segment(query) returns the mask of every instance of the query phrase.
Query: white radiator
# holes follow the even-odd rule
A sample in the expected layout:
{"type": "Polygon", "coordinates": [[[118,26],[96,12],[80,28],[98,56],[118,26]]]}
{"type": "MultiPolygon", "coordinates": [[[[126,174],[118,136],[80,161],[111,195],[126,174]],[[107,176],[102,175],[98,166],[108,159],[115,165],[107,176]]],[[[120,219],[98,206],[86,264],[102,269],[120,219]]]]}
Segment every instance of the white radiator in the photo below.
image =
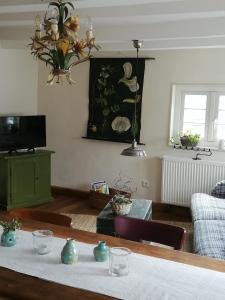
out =
{"type": "Polygon", "coordinates": [[[162,164],[162,177],[161,200],[162,202],[171,204],[189,207],[191,200],[191,195],[198,192],[210,194],[211,190],[215,185],[218,181],[225,180],[225,163],[209,161],[202,160],[196,161],[189,158],[182,158],[170,157],[164,156],[162,164]]]}

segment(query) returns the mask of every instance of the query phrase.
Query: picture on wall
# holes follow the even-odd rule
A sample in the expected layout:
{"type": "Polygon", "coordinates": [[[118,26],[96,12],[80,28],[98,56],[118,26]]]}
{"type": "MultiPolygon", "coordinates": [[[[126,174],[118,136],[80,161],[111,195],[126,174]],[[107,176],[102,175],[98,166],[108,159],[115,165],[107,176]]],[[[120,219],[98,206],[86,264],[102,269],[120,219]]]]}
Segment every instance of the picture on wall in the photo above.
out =
{"type": "Polygon", "coordinates": [[[138,72],[136,75],[136,58],[91,58],[90,63],[89,94],[89,117],[87,131],[87,137],[90,138],[106,140],[118,142],[131,142],[133,139],[134,134],[138,143],[140,141],[141,119],[142,96],[145,65],[145,58],[139,58],[138,65],[138,72]],[[135,101],[136,103],[136,123],[134,117],[135,101]],[[137,98],[136,95],[136,86],[137,88],[137,98]]]}

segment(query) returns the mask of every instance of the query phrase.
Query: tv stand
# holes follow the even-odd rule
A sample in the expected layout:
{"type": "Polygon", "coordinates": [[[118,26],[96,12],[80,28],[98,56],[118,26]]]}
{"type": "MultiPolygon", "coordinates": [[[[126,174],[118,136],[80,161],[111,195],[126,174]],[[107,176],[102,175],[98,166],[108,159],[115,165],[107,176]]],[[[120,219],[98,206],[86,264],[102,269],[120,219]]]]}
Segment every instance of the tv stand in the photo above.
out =
{"type": "Polygon", "coordinates": [[[8,155],[15,155],[13,156],[18,155],[23,155],[28,153],[32,154],[36,152],[35,148],[27,148],[29,149],[18,151],[20,150],[14,149],[12,149],[8,151],[8,155]]]}
{"type": "Polygon", "coordinates": [[[16,149],[12,149],[8,151],[9,156],[10,155],[13,155],[14,152],[17,156],[18,155],[18,151],[16,149]]]}
{"type": "Polygon", "coordinates": [[[27,153],[35,153],[35,148],[28,148],[27,151],[27,153]]]}
{"type": "Polygon", "coordinates": [[[16,152],[12,150],[10,154],[6,153],[0,153],[0,209],[8,210],[19,207],[28,207],[37,205],[48,202],[52,200],[51,191],[51,155],[55,152],[46,150],[36,150],[35,152],[31,151],[16,152]]]}

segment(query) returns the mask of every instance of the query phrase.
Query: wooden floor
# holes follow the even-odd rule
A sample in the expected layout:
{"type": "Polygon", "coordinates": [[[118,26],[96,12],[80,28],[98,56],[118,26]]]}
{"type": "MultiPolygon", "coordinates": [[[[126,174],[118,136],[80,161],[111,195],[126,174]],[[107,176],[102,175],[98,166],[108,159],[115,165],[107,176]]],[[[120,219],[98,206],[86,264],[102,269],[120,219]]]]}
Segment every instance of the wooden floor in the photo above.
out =
{"type": "MultiPolygon", "coordinates": [[[[54,201],[41,205],[37,206],[36,208],[58,213],[81,214],[94,215],[98,215],[100,211],[99,209],[95,209],[91,207],[89,201],[88,192],[82,192],[77,194],[73,192],[72,193],[67,189],[58,189],[53,189],[53,195],[54,201]]],[[[159,203],[153,203],[153,216],[152,214],[154,220],[162,220],[182,222],[191,222],[191,216],[189,208],[181,207],[165,204],[159,203]]],[[[5,213],[4,211],[0,213],[5,213]]]]}
{"type": "MultiPolygon", "coordinates": [[[[39,209],[60,213],[80,214],[97,215],[101,210],[91,208],[88,197],[81,197],[74,195],[68,195],[56,192],[53,193],[54,200],[53,202],[38,206],[39,209]]],[[[158,203],[153,203],[153,219],[158,220],[168,220],[173,221],[190,222],[191,220],[190,209],[188,208],[181,207],[158,203]]]]}

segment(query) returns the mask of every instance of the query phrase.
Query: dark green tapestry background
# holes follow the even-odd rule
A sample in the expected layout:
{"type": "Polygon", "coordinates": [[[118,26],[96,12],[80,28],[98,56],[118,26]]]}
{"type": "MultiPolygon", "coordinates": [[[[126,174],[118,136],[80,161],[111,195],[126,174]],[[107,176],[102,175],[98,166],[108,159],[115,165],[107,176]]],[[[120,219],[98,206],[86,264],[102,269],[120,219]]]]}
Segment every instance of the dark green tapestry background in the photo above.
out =
{"type": "Polygon", "coordinates": [[[136,73],[136,58],[94,58],[90,60],[89,96],[89,116],[87,132],[87,137],[92,138],[121,142],[131,142],[135,133],[137,142],[140,140],[141,118],[142,95],[145,65],[145,58],[140,58],[138,62],[138,72],[136,73]],[[134,122],[134,106],[135,100],[137,107],[137,123],[134,122]],[[138,88],[137,93],[138,95],[136,100],[136,75],[137,75],[138,88]]]}

